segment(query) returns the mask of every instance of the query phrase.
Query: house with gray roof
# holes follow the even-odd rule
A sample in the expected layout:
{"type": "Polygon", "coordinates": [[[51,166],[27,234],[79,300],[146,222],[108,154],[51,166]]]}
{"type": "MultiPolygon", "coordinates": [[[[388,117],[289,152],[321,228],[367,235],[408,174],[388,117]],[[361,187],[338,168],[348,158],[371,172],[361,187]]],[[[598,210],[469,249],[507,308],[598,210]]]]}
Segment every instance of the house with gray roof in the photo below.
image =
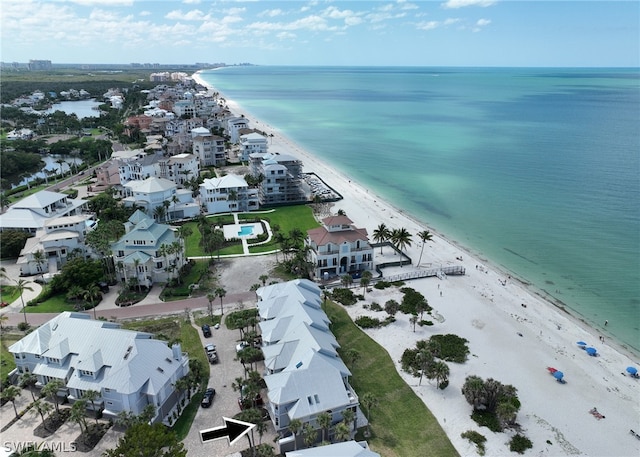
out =
{"type": "Polygon", "coordinates": [[[9,347],[9,351],[13,354],[19,374],[31,372],[37,377],[37,387],[42,387],[54,380],[60,380],[64,385],[62,392],[72,401],[81,398],[89,389],[98,392],[99,396],[95,403],[106,415],[114,417],[124,410],[138,416],[148,404],[156,408],[155,422],[164,420],[178,403],[179,395],[174,386],[176,381],[187,375],[189,370],[188,357],[177,343],[170,347],[165,342],[153,339],[152,334],[121,329],[119,324],[105,321],[92,320],[88,315],[81,313],[63,312],[9,347]]]}
{"type": "Polygon", "coordinates": [[[367,442],[357,442],[352,440],[352,441],[343,442],[306,449],[291,451],[285,453],[285,457],[380,457],[380,454],[370,450],[367,442]]]}
{"type": "Polygon", "coordinates": [[[238,175],[232,174],[228,174],[219,178],[206,178],[200,185],[200,198],[203,208],[206,208],[206,214],[213,214],[243,211],[243,212],[255,210],[259,208],[258,191],[256,188],[250,188],[244,178],[238,175]]]}
{"type": "Polygon", "coordinates": [[[0,215],[0,231],[5,230],[20,230],[35,234],[37,230],[44,227],[46,221],[52,218],[64,216],[78,215],[89,212],[88,207],[88,201],[81,199],[73,199],[67,194],[42,190],[23,199],[13,204],[4,214],[0,215]]]}
{"type": "Polygon", "coordinates": [[[277,433],[287,436],[279,442],[281,452],[293,449],[295,437],[290,432],[289,425],[293,419],[299,419],[304,424],[310,424],[318,433],[318,439],[321,439],[321,429],[316,417],[323,412],[330,413],[332,425],[342,421],[344,410],[352,410],[360,421],[362,416],[358,414],[359,399],[349,382],[350,372],[338,354],[339,344],[329,328],[330,321],[321,308],[321,288],[305,278],[292,281],[261,287],[256,292],[259,299],[257,305],[259,316],[265,367],[264,379],[267,386],[267,408],[277,433]]]}
{"type": "Polygon", "coordinates": [[[174,228],[168,225],[158,223],[138,209],[125,224],[125,234],[117,241],[111,244],[112,254],[122,281],[127,284],[133,282],[148,287],[157,282],[166,282],[174,277],[186,261],[183,241],[179,239],[174,228]]]}
{"type": "Polygon", "coordinates": [[[166,221],[172,219],[178,219],[196,217],[200,212],[200,205],[193,199],[191,190],[185,189],[178,189],[176,183],[168,179],[155,177],[150,177],[141,181],[131,181],[123,185],[125,198],[122,201],[124,205],[129,207],[136,206],[141,208],[148,214],[152,215],[159,221],[166,221]]]}

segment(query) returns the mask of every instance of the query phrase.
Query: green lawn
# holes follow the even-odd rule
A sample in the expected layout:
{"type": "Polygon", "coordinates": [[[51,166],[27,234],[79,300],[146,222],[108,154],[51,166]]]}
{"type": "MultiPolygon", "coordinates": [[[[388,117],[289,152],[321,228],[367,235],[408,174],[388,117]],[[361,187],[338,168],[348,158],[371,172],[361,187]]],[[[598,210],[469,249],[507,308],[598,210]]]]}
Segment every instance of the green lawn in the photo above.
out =
{"type": "Polygon", "coordinates": [[[19,336],[3,334],[0,347],[0,382],[4,382],[9,373],[16,367],[15,361],[13,355],[8,351],[8,347],[19,340],[21,338],[19,336]]]}
{"type": "Polygon", "coordinates": [[[457,452],[435,418],[422,401],[402,379],[397,372],[392,360],[387,352],[353,323],[344,309],[330,301],[324,308],[332,324],[331,329],[344,350],[353,348],[359,352],[360,358],[355,365],[347,364],[353,375],[350,382],[361,399],[366,392],[373,394],[378,400],[378,405],[372,412],[371,437],[367,439],[372,449],[386,457],[416,457],[435,456],[439,457],[458,456],[457,452]]]}
{"type": "MultiPolygon", "coordinates": [[[[238,214],[239,220],[251,220],[256,218],[267,220],[272,227],[277,225],[282,233],[286,234],[291,230],[295,228],[300,228],[304,233],[308,230],[319,226],[313,215],[311,208],[306,205],[295,205],[293,206],[283,207],[277,208],[271,211],[261,211],[253,213],[244,213],[238,214]]],[[[193,221],[186,224],[192,231],[192,235],[188,237],[185,243],[186,247],[186,255],[190,257],[204,256],[209,255],[203,251],[200,246],[201,235],[197,227],[197,222],[193,221]]],[[[249,243],[250,252],[254,253],[269,252],[280,248],[275,242],[271,242],[254,247],[249,243]]],[[[241,243],[237,242],[220,250],[220,255],[237,255],[243,253],[241,243]]],[[[224,216],[212,216],[207,218],[220,225],[233,223],[233,217],[229,214],[224,216]]],[[[216,251],[214,257],[218,256],[216,251]]]]}
{"type": "Polygon", "coordinates": [[[64,295],[60,294],[51,297],[45,301],[35,306],[26,306],[26,313],[59,313],[65,311],[75,311],[74,304],[68,302],[64,295]]]}
{"type": "Polygon", "coordinates": [[[11,285],[2,285],[0,288],[0,301],[3,302],[11,303],[20,297],[16,287],[11,285]]]}

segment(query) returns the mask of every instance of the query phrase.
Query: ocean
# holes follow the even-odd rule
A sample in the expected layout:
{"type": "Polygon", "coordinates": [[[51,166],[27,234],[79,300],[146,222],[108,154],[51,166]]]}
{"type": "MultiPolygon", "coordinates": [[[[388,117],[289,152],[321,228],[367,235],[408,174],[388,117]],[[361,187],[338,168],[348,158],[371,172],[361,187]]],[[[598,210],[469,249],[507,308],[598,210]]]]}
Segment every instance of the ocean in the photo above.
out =
{"type": "Polygon", "coordinates": [[[538,68],[335,67],[295,67],[241,66],[201,72],[202,78],[245,109],[248,118],[256,117],[281,131],[311,153],[453,241],[525,281],[553,301],[559,302],[598,330],[625,345],[640,351],[640,73],[638,69],[538,68]]]}

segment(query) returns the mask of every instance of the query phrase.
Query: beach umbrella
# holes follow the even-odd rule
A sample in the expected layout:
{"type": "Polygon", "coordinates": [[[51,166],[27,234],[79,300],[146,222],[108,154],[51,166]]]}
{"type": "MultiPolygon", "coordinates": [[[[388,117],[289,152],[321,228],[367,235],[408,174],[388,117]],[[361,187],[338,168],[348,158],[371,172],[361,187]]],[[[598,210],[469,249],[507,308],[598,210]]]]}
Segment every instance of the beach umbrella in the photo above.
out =
{"type": "Polygon", "coordinates": [[[585,349],[587,353],[591,356],[595,356],[597,352],[597,350],[596,349],[592,347],[589,347],[585,349]]]}
{"type": "Polygon", "coordinates": [[[587,343],[582,341],[578,341],[577,344],[578,345],[584,348],[587,344],[587,343]]]}
{"type": "Polygon", "coordinates": [[[561,380],[562,379],[564,375],[562,371],[555,371],[554,373],[553,371],[553,375],[557,380],[561,380]]]}
{"type": "Polygon", "coordinates": [[[637,368],[633,367],[634,366],[630,366],[626,368],[626,370],[629,374],[634,375],[638,373],[638,372],[637,368]]]}

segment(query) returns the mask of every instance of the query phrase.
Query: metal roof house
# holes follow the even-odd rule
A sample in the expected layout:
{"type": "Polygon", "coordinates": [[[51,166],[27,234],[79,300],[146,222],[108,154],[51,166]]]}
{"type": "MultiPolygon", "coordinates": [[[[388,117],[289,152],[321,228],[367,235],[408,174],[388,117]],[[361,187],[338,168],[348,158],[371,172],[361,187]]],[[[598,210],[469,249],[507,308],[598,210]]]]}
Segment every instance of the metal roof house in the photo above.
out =
{"type": "Polygon", "coordinates": [[[177,380],[187,375],[189,370],[187,354],[183,353],[179,344],[169,347],[165,342],[153,339],[151,334],[121,329],[118,324],[90,319],[88,315],[81,313],[63,312],[9,347],[9,351],[13,354],[19,373],[31,372],[38,378],[37,386],[43,386],[55,379],[61,380],[65,386],[65,392],[72,401],[81,397],[86,391],[93,390],[101,395],[96,402],[107,415],[115,416],[123,410],[139,415],[147,405],[154,405],[157,414],[153,421],[160,421],[167,417],[179,400],[178,394],[173,386],[177,380]]]}
{"type": "MultiPolygon", "coordinates": [[[[259,325],[262,335],[265,370],[264,380],[267,386],[268,410],[276,431],[281,434],[288,434],[290,421],[296,418],[318,430],[318,439],[321,439],[321,428],[317,421],[318,414],[326,412],[330,414],[333,425],[343,420],[343,412],[348,409],[357,414],[359,402],[358,397],[348,381],[351,374],[337,352],[339,345],[329,328],[330,321],[321,308],[321,289],[310,280],[298,279],[293,281],[261,287],[256,292],[259,299],[257,306],[261,321],[259,325]]],[[[293,449],[294,435],[280,440],[280,452],[293,449]]]]}
{"type": "Polygon", "coordinates": [[[380,457],[380,454],[369,450],[368,444],[365,442],[348,441],[339,443],[307,449],[293,451],[285,453],[285,457],[380,457]]]}

